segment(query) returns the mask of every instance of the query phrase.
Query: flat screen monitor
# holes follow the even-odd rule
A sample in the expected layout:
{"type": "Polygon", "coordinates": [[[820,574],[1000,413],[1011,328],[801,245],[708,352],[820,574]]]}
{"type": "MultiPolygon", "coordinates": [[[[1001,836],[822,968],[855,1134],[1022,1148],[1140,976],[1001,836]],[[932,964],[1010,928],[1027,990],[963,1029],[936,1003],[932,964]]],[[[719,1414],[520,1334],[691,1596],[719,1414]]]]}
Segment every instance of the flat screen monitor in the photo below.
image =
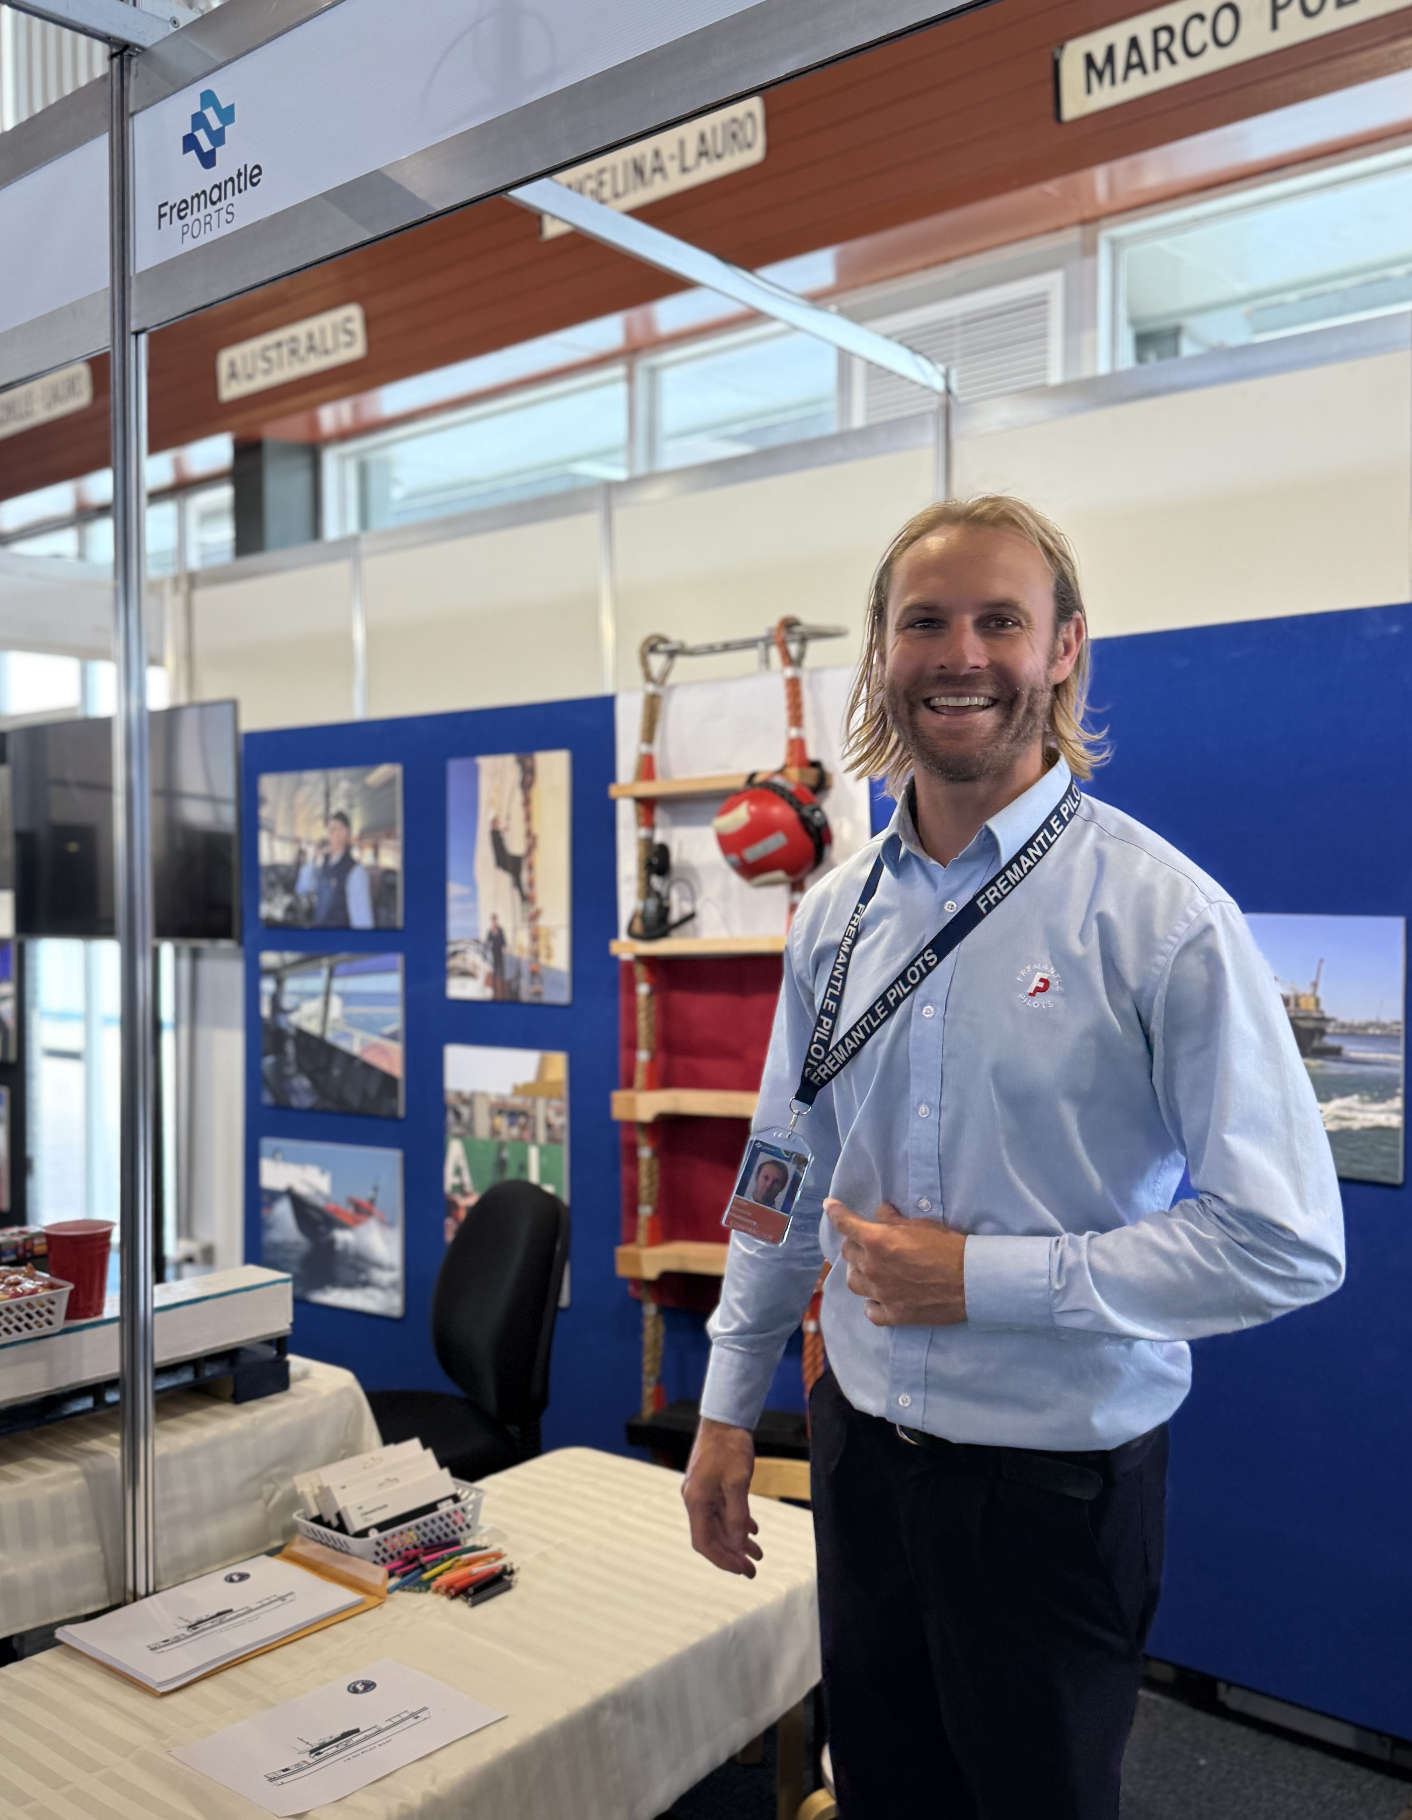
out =
{"type": "MultiPolygon", "coordinates": [[[[117,935],[113,852],[112,720],[97,717],[9,730],[8,743],[13,821],[16,931],[20,936],[102,938],[117,935]]],[[[235,940],[239,937],[237,721],[234,702],[187,704],[150,715],[151,803],[155,933],[160,940],[191,942],[235,940]]]]}

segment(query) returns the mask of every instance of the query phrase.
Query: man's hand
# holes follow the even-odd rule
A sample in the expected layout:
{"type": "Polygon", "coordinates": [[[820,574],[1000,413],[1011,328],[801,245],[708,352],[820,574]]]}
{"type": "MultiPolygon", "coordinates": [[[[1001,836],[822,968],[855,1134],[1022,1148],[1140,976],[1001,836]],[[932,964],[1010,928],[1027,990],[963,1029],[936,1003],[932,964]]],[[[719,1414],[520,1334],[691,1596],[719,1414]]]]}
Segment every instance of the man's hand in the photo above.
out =
{"type": "Polygon", "coordinates": [[[934,1220],[905,1220],[892,1204],[880,1203],[873,1220],[864,1219],[835,1199],[825,1199],[824,1210],[842,1238],[842,1258],[847,1267],[847,1288],[865,1298],[866,1317],[877,1326],[960,1324],[966,1320],[963,1261],[966,1237],[934,1220]]]}
{"type": "Polygon", "coordinates": [[[754,1465],[753,1437],[748,1430],[704,1418],[700,1422],[683,1486],[683,1496],[689,1515],[692,1544],[695,1550],[721,1569],[753,1579],[762,1550],[753,1538],[758,1527],[749,1510],[747,1496],[754,1465]]]}

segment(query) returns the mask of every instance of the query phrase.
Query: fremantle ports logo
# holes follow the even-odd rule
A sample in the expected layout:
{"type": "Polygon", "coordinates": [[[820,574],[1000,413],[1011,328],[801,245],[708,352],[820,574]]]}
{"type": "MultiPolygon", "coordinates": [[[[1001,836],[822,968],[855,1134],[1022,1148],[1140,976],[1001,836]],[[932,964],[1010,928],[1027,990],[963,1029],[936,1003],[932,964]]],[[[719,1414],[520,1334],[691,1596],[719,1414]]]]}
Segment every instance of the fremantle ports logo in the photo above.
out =
{"type": "Polygon", "coordinates": [[[211,170],[216,166],[218,150],[225,144],[226,131],[235,121],[235,105],[223,106],[214,90],[206,89],[201,92],[199,109],[190,116],[190,129],[182,139],[182,154],[193,153],[204,170],[211,170]]]}
{"type": "MultiPolygon", "coordinates": [[[[209,179],[187,195],[159,200],[156,212],[156,229],[160,235],[177,228],[179,250],[237,225],[238,201],[259,186],[264,172],[259,162],[242,164],[237,170],[209,179]]],[[[223,104],[213,88],[200,91],[200,108],[190,116],[190,129],[182,137],[182,153],[194,155],[203,172],[213,172],[236,115],[236,104],[223,104]]]]}

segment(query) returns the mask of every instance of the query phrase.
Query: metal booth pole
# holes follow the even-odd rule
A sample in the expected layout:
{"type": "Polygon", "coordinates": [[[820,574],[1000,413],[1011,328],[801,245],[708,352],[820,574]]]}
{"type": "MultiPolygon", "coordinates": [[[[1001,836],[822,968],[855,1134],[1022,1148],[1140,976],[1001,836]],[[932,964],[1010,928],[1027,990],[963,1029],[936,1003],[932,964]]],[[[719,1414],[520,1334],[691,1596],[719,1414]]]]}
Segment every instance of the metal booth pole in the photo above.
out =
{"type": "Polygon", "coordinates": [[[109,170],[111,447],[115,560],[116,711],[113,724],[114,850],[121,1003],[120,1188],[121,1290],[120,1369],[124,1592],[129,1601],[155,1591],[154,1464],[154,981],[146,631],[143,611],[146,421],[146,337],[132,328],[133,232],[133,171],[129,99],[134,50],[116,48],[110,62],[109,170]]]}

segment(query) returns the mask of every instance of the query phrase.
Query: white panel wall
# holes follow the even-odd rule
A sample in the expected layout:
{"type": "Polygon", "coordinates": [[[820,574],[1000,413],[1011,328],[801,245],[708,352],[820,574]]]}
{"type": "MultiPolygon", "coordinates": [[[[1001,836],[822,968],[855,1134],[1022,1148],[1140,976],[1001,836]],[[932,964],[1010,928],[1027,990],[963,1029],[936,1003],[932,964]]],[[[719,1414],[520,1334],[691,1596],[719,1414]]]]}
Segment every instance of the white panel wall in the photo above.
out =
{"type": "Polygon", "coordinates": [[[599,636],[598,518],[579,515],[365,558],[363,566],[368,652],[369,714],[396,716],[599,694],[603,688],[599,636]]]}
{"type": "Polygon", "coordinates": [[[1407,601],[1409,597],[1409,502],[1412,498],[1412,357],[1397,353],[1140,401],[963,442],[956,449],[957,490],[1018,492],[1055,518],[1077,544],[1093,634],[1099,636],[1407,601]]]}
{"type": "Polygon", "coordinates": [[[236,698],[242,731],[350,720],[352,716],[353,669],[349,567],[339,562],[220,582],[198,578],[191,605],[191,668],[194,699],[236,698]]]}
{"type": "MultiPolygon", "coordinates": [[[[1409,599],[1409,503],[1412,499],[1412,357],[1398,353],[1132,402],[957,442],[957,491],[1014,490],[1053,515],[1076,542],[1096,636],[1387,603],[1409,599]]],[[[671,491],[619,507],[614,516],[617,688],[637,686],[639,641],[657,631],[695,642],[758,632],[785,613],[849,628],[849,638],[815,646],[810,662],[833,666],[854,660],[871,569],[894,530],[932,497],[932,452],[920,448],[696,491],[671,491]]],[[[369,713],[387,716],[596,694],[602,688],[598,520],[581,515],[365,556],[369,713]]],[[[236,695],[246,729],[349,719],[353,700],[348,568],[333,563],[231,580],[199,577],[191,614],[195,696],[236,695]]],[[[749,655],[691,661],[677,675],[695,682],[750,672],[749,655]]]]}
{"type": "MultiPolygon", "coordinates": [[[[934,459],[930,450],[888,455],[669,498],[618,511],[615,522],[618,617],[618,687],[634,688],[642,681],[636,653],[642,639],[654,631],[700,643],[760,632],[788,613],[810,622],[848,626],[850,637],[816,645],[810,662],[834,666],[855,658],[869,580],[881,550],[901,523],[932,498],[934,459]]],[[[746,672],[756,664],[753,655],[693,659],[678,675],[693,681],[746,672]]]]}

